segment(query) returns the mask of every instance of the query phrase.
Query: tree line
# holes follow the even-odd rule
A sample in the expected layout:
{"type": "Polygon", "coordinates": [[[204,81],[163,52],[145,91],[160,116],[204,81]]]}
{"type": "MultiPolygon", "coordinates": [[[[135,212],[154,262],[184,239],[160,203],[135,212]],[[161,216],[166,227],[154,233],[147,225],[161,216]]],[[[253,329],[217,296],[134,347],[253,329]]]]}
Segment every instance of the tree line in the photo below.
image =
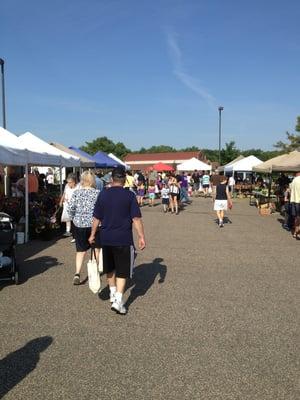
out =
{"type": "MultiPolygon", "coordinates": [[[[122,159],[129,153],[147,153],[174,152],[200,151],[212,162],[217,162],[219,159],[219,151],[215,149],[205,149],[194,146],[178,149],[168,145],[155,145],[148,148],[142,147],[137,151],[133,151],[125,146],[122,142],[114,142],[105,136],[102,136],[80,147],[82,150],[92,155],[99,151],[102,151],[106,153],[112,153],[122,159]]],[[[253,148],[248,150],[242,150],[237,148],[234,141],[225,144],[225,145],[221,150],[221,164],[225,164],[231,161],[241,155],[245,156],[253,155],[262,160],[265,161],[278,155],[295,150],[300,149],[300,135],[297,133],[300,132],[300,116],[298,116],[295,129],[296,133],[292,133],[286,132],[286,142],[280,141],[274,144],[275,150],[271,150],[265,151],[261,149],[257,149],[253,148]]]]}

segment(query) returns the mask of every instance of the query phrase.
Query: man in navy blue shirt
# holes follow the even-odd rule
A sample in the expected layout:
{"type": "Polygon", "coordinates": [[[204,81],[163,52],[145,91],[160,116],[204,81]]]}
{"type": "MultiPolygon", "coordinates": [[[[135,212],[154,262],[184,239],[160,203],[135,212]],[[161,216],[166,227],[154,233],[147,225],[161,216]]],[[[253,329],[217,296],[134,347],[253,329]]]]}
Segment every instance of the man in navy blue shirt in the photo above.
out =
{"type": "Polygon", "coordinates": [[[145,239],[141,213],[134,193],[123,188],[126,178],[125,170],[121,168],[116,168],[112,173],[112,184],[110,188],[102,191],[99,195],[94,208],[94,216],[91,234],[88,242],[93,243],[95,240],[95,236],[100,223],[100,240],[103,252],[103,269],[106,274],[110,290],[111,309],[120,314],[126,314],[127,310],[124,306],[123,297],[126,285],[126,279],[132,277],[132,273],[135,254],[132,229],[132,223],[137,231],[138,239],[138,246],[141,251],[145,248],[145,239]]]}

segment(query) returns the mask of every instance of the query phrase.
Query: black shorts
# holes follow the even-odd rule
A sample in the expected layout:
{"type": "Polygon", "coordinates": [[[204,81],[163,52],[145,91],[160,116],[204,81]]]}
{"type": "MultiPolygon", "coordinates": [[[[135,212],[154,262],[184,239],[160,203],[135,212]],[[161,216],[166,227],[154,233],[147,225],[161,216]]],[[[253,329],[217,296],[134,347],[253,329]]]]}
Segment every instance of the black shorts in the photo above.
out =
{"type": "Polygon", "coordinates": [[[291,213],[293,217],[300,217],[300,203],[291,202],[291,213]]]}
{"type": "Polygon", "coordinates": [[[123,278],[131,278],[132,276],[135,257],[135,251],[134,246],[102,246],[103,258],[103,273],[110,273],[115,271],[116,277],[123,278]]]}
{"type": "Polygon", "coordinates": [[[206,189],[207,188],[209,188],[209,184],[203,184],[202,187],[206,189]]]}
{"type": "MultiPolygon", "coordinates": [[[[91,227],[81,228],[74,226],[74,229],[73,234],[75,239],[76,247],[76,251],[78,252],[82,252],[86,251],[91,247],[88,241],[89,236],[90,238],[91,231],[91,227]]],[[[94,247],[96,248],[100,248],[100,234],[99,230],[96,234],[94,247]]]]}
{"type": "Polygon", "coordinates": [[[164,204],[168,205],[169,203],[169,198],[162,198],[162,204],[164,204]]]}

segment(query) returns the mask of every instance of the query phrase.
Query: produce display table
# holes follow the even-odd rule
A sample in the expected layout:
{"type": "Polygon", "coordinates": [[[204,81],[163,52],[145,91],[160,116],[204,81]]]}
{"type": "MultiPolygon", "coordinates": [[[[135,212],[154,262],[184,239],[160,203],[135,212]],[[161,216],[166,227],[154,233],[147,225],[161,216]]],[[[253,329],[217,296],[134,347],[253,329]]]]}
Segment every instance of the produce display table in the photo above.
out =
{"type": "Polygon", "coordinates": [[[251,195],[250,196],[250,205],[257,205],[257,206],[268,203],[273,203],[277,202],[277,198],[278,199],[276,195],[272,194],[269,196],[268,194],[258,191],[252,191],[251,195]]]}

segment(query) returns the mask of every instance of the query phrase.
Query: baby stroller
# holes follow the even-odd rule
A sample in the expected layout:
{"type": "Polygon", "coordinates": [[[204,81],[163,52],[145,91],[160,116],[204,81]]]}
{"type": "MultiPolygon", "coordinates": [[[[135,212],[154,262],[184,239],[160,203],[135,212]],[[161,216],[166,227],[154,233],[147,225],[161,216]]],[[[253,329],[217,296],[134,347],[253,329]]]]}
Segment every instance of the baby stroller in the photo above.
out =
{"type": "Polygon", "coordinates": [[[16,254],[15,250],[16,244],[16,238],[15,227],[13,223],[12,217],[5,213],[0,212],[0,280],[13,280],[17,285],[19,279],[17,266],[16,261],[16,254]]]}

